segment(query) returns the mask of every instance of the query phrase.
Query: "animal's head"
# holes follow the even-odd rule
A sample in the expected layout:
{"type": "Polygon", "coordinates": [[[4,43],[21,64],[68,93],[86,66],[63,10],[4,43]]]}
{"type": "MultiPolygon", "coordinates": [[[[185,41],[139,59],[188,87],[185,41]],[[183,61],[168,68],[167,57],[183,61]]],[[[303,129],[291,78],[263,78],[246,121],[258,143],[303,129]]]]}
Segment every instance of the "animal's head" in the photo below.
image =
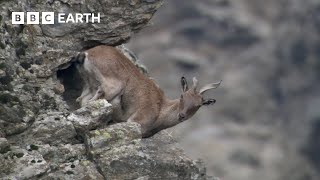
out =
{"type": "Polygon", "coordinates": [[[217,101],[214,99],[204,99],[203,97],[203,93],[211,89],[215,89],[221,84],[221,80],[220,82],[208,84],[204,86],[198,91],[197,90],[198,81],[194,76],[193,80],[193,84],[192,88],[189,89],[188,84],[185,77],[182,77],[181,79],[182,93],[180,99],[179,108],[179,112],[178,117],[180,122],[186,120],[195,114],[200,107],[205,105],[205,106],[214,104],[217,101]]]}

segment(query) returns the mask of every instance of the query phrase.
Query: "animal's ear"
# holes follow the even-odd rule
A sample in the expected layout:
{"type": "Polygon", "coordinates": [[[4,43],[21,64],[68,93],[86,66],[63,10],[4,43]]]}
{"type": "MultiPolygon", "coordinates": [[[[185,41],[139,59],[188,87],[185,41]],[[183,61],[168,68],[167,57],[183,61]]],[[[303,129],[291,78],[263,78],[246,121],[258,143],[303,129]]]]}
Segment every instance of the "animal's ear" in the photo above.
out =
{"type": "Polygon", "coordinates": [[[185,92],[189,89],[188,86],[187,82],[185,77],[181,77],[181,81],[182,91],[185,92]]]}
{"type": "Polygon", "coordinates": [[[209,100],[204,100],[202,104],[203,105],[212,105],[217,101],[214,99],[207,99],[209,100]]]}

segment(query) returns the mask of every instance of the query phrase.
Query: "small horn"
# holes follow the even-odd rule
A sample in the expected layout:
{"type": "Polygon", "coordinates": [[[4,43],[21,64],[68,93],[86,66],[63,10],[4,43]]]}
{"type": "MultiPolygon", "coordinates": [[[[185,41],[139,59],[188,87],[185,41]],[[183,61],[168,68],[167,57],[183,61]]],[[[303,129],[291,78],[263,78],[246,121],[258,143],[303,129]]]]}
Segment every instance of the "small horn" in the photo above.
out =
{"type": "Polygon", "coordinates": [[[201,88],[199,92],[199,94],[202,94],[207,91],[211,89],[215,89],[219,87],[222,81],[221,79],[220,82],[216,83],[214,83],[208,84],[201,88]]]}
{"type": "Polygon", "coordinates": [[[195,91],[198,85],[198,81],[195,76],[194,78],[193,76],[193,88],[195,91]]]}

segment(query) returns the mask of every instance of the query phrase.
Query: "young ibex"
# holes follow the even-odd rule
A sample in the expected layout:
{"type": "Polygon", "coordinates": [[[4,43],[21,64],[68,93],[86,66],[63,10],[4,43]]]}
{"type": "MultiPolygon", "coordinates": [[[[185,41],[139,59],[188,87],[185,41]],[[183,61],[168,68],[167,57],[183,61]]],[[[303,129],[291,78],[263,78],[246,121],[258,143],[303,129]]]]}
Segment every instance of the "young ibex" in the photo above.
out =
{"type": "Polygon", "coordinates": [[[153,80],[142,74],[134,64],[125,56],[121,53],[116,48],[102,45],[90,49],[85,52],[78,55],[78,62],[80,62],[77,66],[81,75],[85,82],[82,94],[77,100],[82,106],[86,103],[100,98],[104,98],[114,106],[113,119],[116,122],[131,121],[141,124],[142,132],[143,137],[149,137],[162,130],[173,126],[186,120],[195,114],[201,106],[213,104],[217,101],[213,99],[204,100],[202,94],[208,90],[217,88],[221,82],[209,84],[197,91],[197,86],[198,82],[196,78],[193,78],[193,86],[189,89],[186,79],[183,77],[181,78],[182,94],[179,99],[173,100],[166,98],[163,92],[153,80]]]}

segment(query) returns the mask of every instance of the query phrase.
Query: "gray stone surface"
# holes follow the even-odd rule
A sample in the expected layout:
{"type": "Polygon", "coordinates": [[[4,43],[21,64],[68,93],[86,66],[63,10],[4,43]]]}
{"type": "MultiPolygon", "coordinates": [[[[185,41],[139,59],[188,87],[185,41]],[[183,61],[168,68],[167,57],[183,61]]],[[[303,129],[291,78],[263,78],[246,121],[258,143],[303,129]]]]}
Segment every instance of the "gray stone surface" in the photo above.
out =
{"type": "Polygon", "coordinates": [[[91,131],[86,138],[89,153],[92,158],[106,179],[177,179],[206,179],[205,171],[192,160],[188,158],[174,140],[165,132],[160,133],[150,138],[145,139],[141,139],[140,125],[136,123],[119,123],[106,128],[106,129],[91,131]]]}
{"type": "MultiPolygon", "coordinates": [[[[64,103],[57,103],[58,96],[54,93],[63,93],[61,85],[57,80],[57,71],[63,64],[68,63],[73,56],[78,52],[84,49],[92,47],[99,44],[118,45],[128,40],[133,33],[136,32],[146,25],[153,14],[162,4],[160,0],[149,2],[141,1],[133,1],[136,3],[131,3],[125,0],[115,2],[106,0],[98,1],[83,0],[79,1],[23,1],[0,1],[0,73],[0,112],[0,134],[9,135],[23,132],[35,119],[36,114],[43,109],[51,108],[60,111],[59,106],[64,103]],[[70,13],[85,13],[83,12],[101,13],[101,23],[75,24],[35,25],[12,25],[11,20],[11,11],[48,11],[70,13]]],[[[68,107],[61,107],[65,109],[68,107]]]]}
{"type": "Polygon", "coordinates": [[[0,172],[0,177],[3,179],[32,179],[40,176],[45,173],[49,170],[49,164],[41,155],[38,151],[33,148],[35,150],[27,151],[26,149],[22,149],[18,147],[12,147],[12,149],[8,152],[4,154],[0,154],[0,163],[1,167],[0,172]]]}
{"type": "Polygon", "coordinates": [[[4,154],[5,153],[9,151],[10,151],[10,145],[6,138],[0,138],[0,153],[4,154]]]}
{"type": "Polygon", "coordinates": [[[83,132],[98,128],[108,124],[108,123],[111,119],[112,107],[112,105],[105,100],[104,99],[100,99],[96,101],[90,102],[89,103],[83,107],[74,111],[69,115],[68,115],[67,119],[72,122],[77,131],[81,131],[83,132]]]}
{"type": "Polygon", "coordinates": [[[23,145],[32,144],[45,144],[56,145],[65,143],[69,143],[76,142],[75,138],[77,134],[74,125],[64,117],[60,115],[54,115],[50,116],[49,114],[45,114],[36,119],[34,123],[28,129],[22,133],[10,137],[9,139],[16,144],[25,144],[23,145]]]}

